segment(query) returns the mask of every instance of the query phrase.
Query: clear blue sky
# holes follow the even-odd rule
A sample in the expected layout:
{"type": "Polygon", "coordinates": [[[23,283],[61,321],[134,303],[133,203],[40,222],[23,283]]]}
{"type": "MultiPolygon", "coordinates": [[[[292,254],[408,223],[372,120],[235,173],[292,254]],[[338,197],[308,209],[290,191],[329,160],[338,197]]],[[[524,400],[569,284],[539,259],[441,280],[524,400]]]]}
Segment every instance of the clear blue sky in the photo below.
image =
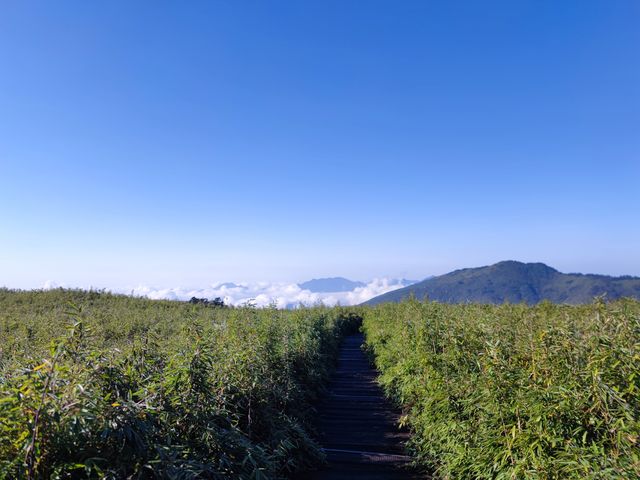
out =
{"type": "Polygon", "coordinates": [[[639,1],[337,1],[42,2],[4,1],[0,18],[0,286],[39,287],[45,280],[103,287],[142,283],[198,285],[218,280],[299,280],[331,274],[364,279],[388,274],[417,278],[506,259],[545,262],[561,270],[640,275],[640,4],[639,1]]]}

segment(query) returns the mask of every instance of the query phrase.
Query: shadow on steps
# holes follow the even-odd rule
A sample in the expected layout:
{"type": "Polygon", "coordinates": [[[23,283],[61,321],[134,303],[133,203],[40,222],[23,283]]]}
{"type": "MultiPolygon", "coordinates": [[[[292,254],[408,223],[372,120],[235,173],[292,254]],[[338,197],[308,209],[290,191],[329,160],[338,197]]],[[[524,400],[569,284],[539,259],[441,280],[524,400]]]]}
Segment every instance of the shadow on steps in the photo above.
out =
{"type": "Polygon", "coordinates": [[[377,373],[361,349],[364,339],[362,333],[345,336],[340,349],[338,364],[329,384],[327,394],[318,406],[317,429],[319,433],[319,440],[327,455],[327,465],[318,471],[304,472],[294,478],[301,480],[327,480],[356,479],[391,480],[429,478],[416,472],[409,467],[411,458],[405,454],[404,444],[409,438],[409,433],[398,428],[400,413],[385,398],[382,390],[376,381],[377,373]]]}

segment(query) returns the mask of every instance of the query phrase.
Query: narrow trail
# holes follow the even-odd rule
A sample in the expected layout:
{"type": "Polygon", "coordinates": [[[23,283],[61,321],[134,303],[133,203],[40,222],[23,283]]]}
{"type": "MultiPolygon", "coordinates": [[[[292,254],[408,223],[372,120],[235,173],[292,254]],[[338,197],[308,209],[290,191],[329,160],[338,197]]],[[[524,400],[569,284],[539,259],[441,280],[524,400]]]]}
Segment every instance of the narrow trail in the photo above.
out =
{"type": "Polygon", "coordinates": [[[360,348],[364,340],[362,333],[345,337],[340,349],[338,366],[329,385],[329,393],[318,408],[317,426],[320,433],[320,441],[327,455],[328,466],[320,471],[305,475],[305,478],[316,480],[361,479],[392,480],[422,478],[411,473],[407,466],[411,458],[405,455],[403,445],[408,438],[408,433],[398,429],[399,412],[390,405],[376,381],[377,373],[360,348]]]}

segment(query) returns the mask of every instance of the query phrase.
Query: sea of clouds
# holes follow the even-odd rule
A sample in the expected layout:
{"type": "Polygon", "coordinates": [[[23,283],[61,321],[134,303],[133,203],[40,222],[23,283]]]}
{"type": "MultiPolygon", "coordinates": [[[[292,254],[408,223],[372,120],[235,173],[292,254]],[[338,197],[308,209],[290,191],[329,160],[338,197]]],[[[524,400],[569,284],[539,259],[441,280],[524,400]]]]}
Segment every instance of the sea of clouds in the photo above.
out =
{"type": "Polygon", "coordinates": [[[371,281],[366,285],[347,292],[331,292],[325,293],[313,292],[303,289],[295,283],[272,283],[268,282],[246,283],[224,283],[214,284],[204,288],[155,288],[147,286],[140,286],[127,290],[119,290],[118,293],[125,293],[155,299],[188,300],[193,297],[212,299],[218,297],[223,299],[226,304],[238,306],[246,304],[250,304],[260,307],[274,305],[278,308],[292,308],[302,305],[313,305],[321,303],[328,306],[339,305],[356,305],[381,294],[406,286],[400,279],[379,278],[371,281]]]}
{"type": "MultiPolygon", "coordinates": [[[[266,282],[242,283],[215,283],[203,288],[171,287],[167,288],[142,285],[123,288],[106,288],[107,291],[157,300],[161,299],[172,300],[188,300],[193,297],[204,298],[211,300],[218,297],[223,299],[225,304],[238,306],[247,304],[263,307],[274,305],[278,308],[293,308],[303,305],[314,305],[321,304],[329,306],[338,305],[357,305],[379,295],[407,286],[406,280],[391,278],[375,278],[362,287],[358,287],[348,292],[313,292],[301,288],[298,284],[282,282],[278,283],[266,282]]],[[[66,289],[69,285],[48,280],[42,287],[48,289],[62,287],[66,289]]]]}
{"type": "MultiPolygon", "coordinates": [[[[377,278],[362,287],[358,287],[351,291],[343,292],[318,293],[303,289],[295,283],[275,283],[267,282],[245,283],[218,283],[202,288],[184,288],[180,287],[162,288],[141,285],[131,288],[124,288],[106,289],[113,292],[155,299],[188,300],[194,297],[212,299],[218,297],[223,299],[225,304],[238,306],[247,304],[251,304],[259,307],[274,305],[279,308],[294,308],[301,305],[315,305],[321,303],[328,306],[339,305],[357,305],[376,296],[407,285],[402,279],[377,278]]],[[[66,286],[53,282],[45,282],[44,289],[66,286]]]]}

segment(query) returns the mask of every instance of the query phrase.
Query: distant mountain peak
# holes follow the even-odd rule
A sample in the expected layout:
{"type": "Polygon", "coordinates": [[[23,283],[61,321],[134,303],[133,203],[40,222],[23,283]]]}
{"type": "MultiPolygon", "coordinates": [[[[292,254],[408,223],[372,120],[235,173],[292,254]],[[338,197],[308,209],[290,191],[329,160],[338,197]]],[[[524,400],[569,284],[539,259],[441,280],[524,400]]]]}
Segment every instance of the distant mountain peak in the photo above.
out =
{"type": "Polygon", "coordinates": [[[365,286],[366,284],[362,282],[349,280],[343,277],[332,277],[330,278],[324,278],[314,279],[298,284],[299,287],[304,290],[308,290],[315,293],[322,293],[345,292],[352,291],[356,288],[365,286]]]}
{"type": "Polygon", "coordinates": [[[514,260],[506,260],[495,263],[489,267],[491,267],[500,269],[504,268],[509,269],[524,269],[533,270],[554,272],[558,272],[557,270],[541,262],[531,262],[527,263],[514,260]]]}

